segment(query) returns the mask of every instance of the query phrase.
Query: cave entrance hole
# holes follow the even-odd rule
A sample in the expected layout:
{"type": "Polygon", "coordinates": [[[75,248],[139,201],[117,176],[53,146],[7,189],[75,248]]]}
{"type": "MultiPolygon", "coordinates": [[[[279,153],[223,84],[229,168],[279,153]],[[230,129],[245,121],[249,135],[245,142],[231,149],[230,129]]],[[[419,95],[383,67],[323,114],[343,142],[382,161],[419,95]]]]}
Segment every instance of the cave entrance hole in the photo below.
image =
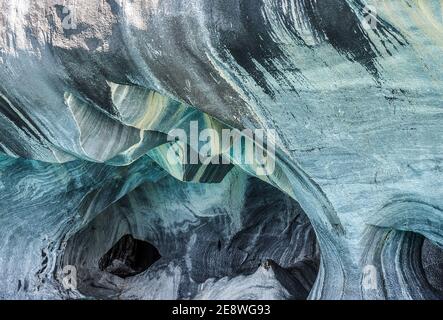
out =
{"type": "Polygon", "coordinates": [[[114,245],[107,253],[103,255],[99,261],[99,266],[100,270],[113,274],[122,278],[130,277],[141,273],[148,269],[153,264],[161,258],[161,256],[157,248],[148,242],[136,239],[131,235],[125,235],[118,241],[114,245]]]}

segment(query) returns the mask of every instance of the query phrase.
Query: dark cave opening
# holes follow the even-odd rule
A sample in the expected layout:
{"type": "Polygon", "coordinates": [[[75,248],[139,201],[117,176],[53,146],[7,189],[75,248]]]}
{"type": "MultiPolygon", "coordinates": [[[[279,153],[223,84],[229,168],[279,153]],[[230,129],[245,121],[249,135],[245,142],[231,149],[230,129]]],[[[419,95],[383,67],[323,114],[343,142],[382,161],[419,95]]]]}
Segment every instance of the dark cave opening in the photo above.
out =
{"type": "Polygon", "coordinates": [[[436,244],[429,240],[424,237],[423,243],[421,249],[421,260],[426,279],[430,285],[435,291],[438,295],[440,299],[443,299],[443,249],[436,244]]]}
{"type": "Polygon", "coordinates": [[[422,234],[410,231],[401,231],[395,230],[389,232],[393,235],[385,246],[382,263],[384,275],[385,284],[388,294],[386,298],[393,300],[403,299],[424,300],[441,300],[443,296],[443,250],[438,244],[427,238],[422,234]],[[400,288],[404,291],[399,294],[396,288],[400,288]]]}
{"type": "Polygon", "coordinates": [[[139,274],[147,270],[150,266],[161,258],[161,256],[157,248],[148,242],[136,239],[131,235],[125,235],[118,241],[114,245],[105,255],[103,255],[99,261],[99,269],[120,277],[125,278],[139,274]]]}
{"type": "Polygon", "coordinates": [[[78,270],[78,291],[85,296],[103,299],[119,299],[126,296],[131,299],[165,297],[172,299],[189,299],[200,295],[202,286],[238,277],[239,281],[249,277],[251,282],[239,293],[239,298],[261,296],[260,283],[254,281],[260,278],[264,261],[272,261],[272,269],[266,270],[278,288],[283,291],[286,299],[305,300],[309,295],[319,272],[320,250],[315,233],[309,220],[299,203],[278,189],[256,178],[250,177],[234,169],[224,183],[207,185],[178,182],[174,177],[167,177],[153,184],[143,184],[97,216],[70,238],[63,259],[63,265],[74,265],[78,270]],[[201,199],[207,199],[208,195],[218,197],[216,202],[195,202],[201,199]],[[152,295],[143,288],[160,286],[152,295]],[[231,192],[232,188],[239,188],[240,193],[231,192]],[[199,216],[205,210],[210,214],[199,216]],[[194,211],[193,202],[199,211],[194,211]],[[168,291],[170,287],[176,291],[168,291]]]}

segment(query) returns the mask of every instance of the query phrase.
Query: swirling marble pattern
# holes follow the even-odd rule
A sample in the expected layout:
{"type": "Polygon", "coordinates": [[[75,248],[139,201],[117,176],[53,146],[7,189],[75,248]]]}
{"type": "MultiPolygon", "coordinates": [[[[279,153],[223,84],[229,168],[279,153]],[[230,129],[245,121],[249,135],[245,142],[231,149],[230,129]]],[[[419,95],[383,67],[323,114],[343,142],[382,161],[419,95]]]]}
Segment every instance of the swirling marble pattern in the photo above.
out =
{"type": "Polygon", "coordinates": [[[443,2],[439,0],[241,0],[140,0],[70,1],[0,0],[0,281],[0,298],[53,299],[79,298],[132,299],[443,299],[443,170],[443,95],[443,2]],[[231,165],[189,164],[182,157],[194,147],[178,141],[167,141],[172,129],[188,130],[193,120],[202,129],[255,129],[276,130],[275,171],[257,175],[255,166],[241,162],[248,150],[233,155],[232,144],[215,155],[231,159],[231,165]],[[147,270],[122,278],[99,266],[101,259],[122,238],[129,235],[156,247],[161,255],[147,270]],[[59,274],[66,264],[77,269],[77,289],[65,288],[59,274]],[[166,152],[177,149],[177,162],[172,163],[166,152]]]}

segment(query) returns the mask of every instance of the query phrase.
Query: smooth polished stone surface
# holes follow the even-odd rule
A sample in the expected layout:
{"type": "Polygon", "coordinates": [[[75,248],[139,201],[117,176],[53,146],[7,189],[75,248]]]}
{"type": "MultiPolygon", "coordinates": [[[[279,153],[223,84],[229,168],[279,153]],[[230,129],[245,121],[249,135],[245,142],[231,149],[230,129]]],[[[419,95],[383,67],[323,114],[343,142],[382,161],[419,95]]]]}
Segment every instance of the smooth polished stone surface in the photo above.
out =
{"type": "Polygon", "coordinates": [[[443,2],[439,0],[414,1],[324,0],[80,0],[74,1],[0,0],[0,279],[0,298],[53,299],[84,298],[157,299],[443,299],[443,2]],[[249,154],[247,149],[233,156],[233,144],[218,150],[213,158],[229,158],[232,164],[188,164],[184,157],[193,147],[178,141],[167,141],[171,130],[181,129],[189,135],[192,122],[221,134],[223,130],[263,129],[276,132],[275,169],[258,175],[256,166],[241,161],[249,154]],[[161,257],[136,272],[140,248],[156,247],[161,257]],[[66,266],[75,267],[76,288],[66,288],[61,274],[66,266]],[[115,252],[106,267],[100,267],[100,261],[109,252],[115,252]],[[118,245],[128,234],[137,240],[118,245]],[[172,147],[177,152],[174,163],[168,155],[172,147]]]}

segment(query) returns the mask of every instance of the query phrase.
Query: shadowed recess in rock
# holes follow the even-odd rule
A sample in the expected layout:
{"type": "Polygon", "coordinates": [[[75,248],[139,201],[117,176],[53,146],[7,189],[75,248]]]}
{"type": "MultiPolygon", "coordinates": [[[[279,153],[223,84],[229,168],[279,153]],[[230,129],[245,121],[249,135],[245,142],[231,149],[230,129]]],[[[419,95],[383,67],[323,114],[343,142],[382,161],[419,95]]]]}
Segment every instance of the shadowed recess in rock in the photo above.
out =
{"type": "Polygon", "coordinates": [[[187,184],[168,177],[155,184],[144,184],[101,213],[82,230],[70,238],[60,267],[71,264],[77,266],[81,292],[89,296],[101,298],[124,297],[141,298],[149,288],[156,288],[158,279],[163,279],[162,284],[166,290],[158,288],[149,292],[150,298],[187,299],[207,296],[223,298],[222,294],[216,290],[223,282],[244,278],[242,290],[231,291],[231,296],[246,299],[250,297],[264,298],[273,294],[290,299],[306,299],[315,280],[319,262],[319,249],[313,229],[299,205],[279,190],[255,178],[248,177],[240,171],[234,170],[219,184],[207,185],[187,184]],[[151,252],[150,260],[146,255],[143,271],[132,266],[137,259],[132,256],[151,252]],[[259,276],[269,280],[269,294],[260,289],[261,282],[255,283],[253,279],[259,276]],[[141,245],[139,241],[146,241],[143,246],[135,251],[135,244],[141,245]],[[267,260],[272,260],[272,268],[265,266],[267,260]],[[166,209],[163,204],[167,198],[169,203],[166,209]],[[168,198],[171,192],[175,193],[175,198],[168,198]],[[156,262],[147,268],[147,262],[152,263],[157,258],[156,262]],[[172,269],[174,277],[169,276],[172,269]]]}
{"type": "Polygon", "coordinates": [[[147,242],[135,239],[130,235],[125,235],[100,259],[99,264],[100,270],[108,272],[123,278],[133,276],[146,270],[161,257],[161,256],[157,249],[151,244],[147,242]]]}

